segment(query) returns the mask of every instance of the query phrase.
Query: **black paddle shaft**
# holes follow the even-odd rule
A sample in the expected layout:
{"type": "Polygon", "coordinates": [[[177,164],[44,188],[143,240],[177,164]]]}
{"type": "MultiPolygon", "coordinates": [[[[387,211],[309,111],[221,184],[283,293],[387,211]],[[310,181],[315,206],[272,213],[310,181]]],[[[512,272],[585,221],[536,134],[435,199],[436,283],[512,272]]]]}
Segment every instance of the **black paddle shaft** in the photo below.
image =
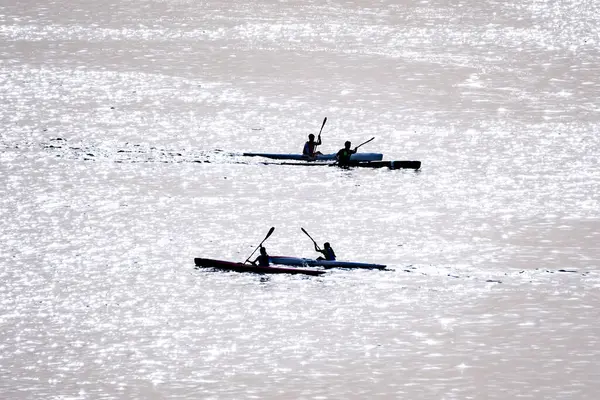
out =
{"type": "Polygon", "coordinates": [[[258,246],[244,262],[244,264],[248,262],[252,256],[262,245],[271,235],[273,232],[275,228],[273,227],[271,227],[271,228],[266,236],[261,242],[258,246]]]}
{"type": "Polygon", "coordinates": [[[319,134],[320,137],[321,135],[321,134],[323,130],[325,124],[327,120],[327,117],[325,117],[322,124],[319,134]]]}
{"type": "Polygon", "coordinates": [[[317,244],[316,242],[308,233],[304,228],[301,228],[301,229],[313,242],[316,247],[320,249],[320,248],[317,244]]]}
{"type": "Polygon", "coordinates": [[[365,144],[369,143],[370,142],[376,138],[374,137],[372,137],[372,138],[366,141],[355,147],[355,149],[357,149],[365,144]]]}

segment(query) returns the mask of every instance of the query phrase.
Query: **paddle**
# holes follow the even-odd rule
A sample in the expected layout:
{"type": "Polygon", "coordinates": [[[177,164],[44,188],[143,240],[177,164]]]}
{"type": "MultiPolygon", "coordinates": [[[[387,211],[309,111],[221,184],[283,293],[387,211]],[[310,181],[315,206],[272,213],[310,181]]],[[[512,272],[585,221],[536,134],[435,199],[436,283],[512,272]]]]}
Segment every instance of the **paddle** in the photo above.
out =
{"type": "Polygon", "coordinates": [[[318,136],[320,137],[325,124],[327,120],[327,117],[325,117],[322,124],[320,131],[318,136]]]}
{"type": "Polygon", "coordinates": [[[252,256],[262,245],[271,235],[273,232],[275,228],[273,227],[271,227],[267,235],[266,236],[259,245],[252,253],[244,263],[245,264],[249,261],[252,256]]]}
{"type": "Polygon", "coordinates": [[[305,229],[301,227],[301,229],[313,242],[316,248],[320,249],[316,242],[308,233],[305,229]]]}
{"type": "Polygon", "coordinates": [[[355,150],[364,145],[365,144],[366,144],[370,142],[376,138],[374,137],[372,137],[372,138],[366,141],[355,147],[355,150]]]}
{"type": "MultiPolygon", "coordinates": [[[[372,137],[372,138],[362,143],[354,148],[354,152],[357,152],[358,148],[374,140],[375,138],[376,137],[372,137]]],[[[336,166],[339,165],[340,165],[339,160],[330,165],[336,166]]]]}
{"type": "MultiPolygon", "coordinates": [[[[318,143],[321,143],[321,134],[325,125],[326,121],[327,121],[327,117],[325,117],[322,124],[321,128],[318,135],[318,143]]],[[[314,148],[314,152],[317,153],[316,148],[319,144],[316,144],[314,148]]],[[[320,154],[319,152],[318,154],[320,154]]]]}

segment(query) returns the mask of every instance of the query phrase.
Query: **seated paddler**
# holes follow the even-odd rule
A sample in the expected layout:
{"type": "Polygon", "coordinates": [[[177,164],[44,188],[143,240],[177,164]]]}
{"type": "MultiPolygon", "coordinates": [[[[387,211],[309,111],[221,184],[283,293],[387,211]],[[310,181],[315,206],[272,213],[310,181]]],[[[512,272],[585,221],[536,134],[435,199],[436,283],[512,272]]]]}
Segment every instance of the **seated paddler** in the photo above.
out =
{"type": "Polygon", "coordinates": [[[313,133],[308,136],[309,140],[305,143],[302,154],[307,157],[310,158],[315,158],[316,154],[317,155],[323,154],[322,153],[316,150],[318,146],[322,144],[321,136],[319,134],[318,139],[315,143],[315,137],[313,133]]]}
{"type": "Polygon", "coordinates": [[[336,156],[337,161],[339,166],[346,167],[350,164],[350,162],[351,156],[357,152],[357,148],[351,149],[351,144],[350,140],[345,142],[345,146],[343,149],[339,150],[336,156]]]}
{"type": "Polygon", "coordinates": [[[260,249],[260,254],[255,260],[251,262],[253,265],[257,265],[261,267],[268,267],[269,265],[269,256],[265,248],[261,246],[260,249]]]}
{"type": "Polygon", "coordinates": [[[317,258],[317,260],[324,260],[335,261],[336,259],[336,255],[329,242],[325,242],[323,246],[325,247],[322,249],[319,248],[315,242],[315,250],[323,255],[317,258]]]}

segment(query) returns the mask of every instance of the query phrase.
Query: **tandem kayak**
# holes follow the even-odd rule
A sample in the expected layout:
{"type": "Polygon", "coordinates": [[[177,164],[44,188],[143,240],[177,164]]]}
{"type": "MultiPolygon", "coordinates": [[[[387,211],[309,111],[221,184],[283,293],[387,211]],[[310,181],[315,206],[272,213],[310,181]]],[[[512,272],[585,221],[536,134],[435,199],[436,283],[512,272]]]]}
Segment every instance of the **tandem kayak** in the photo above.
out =
{"type": "MultiPolygon", "coordinates": [[[[336,159],[336,153],[318,155],[313,159],[308,158],[308,157],[301,154],[287,154],[265,153],[243,153],[243,156],[257,157],[261,157],[265,158],[283,160],[291,160],[318,161],[331,161],[336,159]]],[[[383,154],[379,153],[356,153],[351,156],[351,160],[359,162],[372,161],[379,161],[383,159],[383,154]]]]}
{"type": "Polygon", "coordinates": [[[255,266],[251,264],[245,264],[234,262],[202,258],[194,258],[195,266],[199,267],[212,268],[222,270],[238,272],[248,272],[260,274],[299,274],[315,276],[324,274],[326,271],[317,270],[294,268],[270,267],[272,266],[267,267],[255,266]]]}
{"type": "MultiPolygon", "coordinates": [[[[387,168],[392,170],[405,169],[411,169],[418,170],[421,166],[421,161],[388,161],[352,162],[347,166],[342,168],[356,167],[369,168],[387,168]]],[[[285,162],[281,163],[275,162],[263,162],[260,164],[267,165],[299,166],[340,166],[336,163],[315,163],[285,162]]]]}
{"type": "Polygon", "coordinates": [[[270,261],[275,264],[295,266],[323,267],[328,269],[331,268],[351,268],[374,269],[385,269],[386,265],[356,262],[320,260],[304,258],[281,256],[270,256],[270,261]]]}

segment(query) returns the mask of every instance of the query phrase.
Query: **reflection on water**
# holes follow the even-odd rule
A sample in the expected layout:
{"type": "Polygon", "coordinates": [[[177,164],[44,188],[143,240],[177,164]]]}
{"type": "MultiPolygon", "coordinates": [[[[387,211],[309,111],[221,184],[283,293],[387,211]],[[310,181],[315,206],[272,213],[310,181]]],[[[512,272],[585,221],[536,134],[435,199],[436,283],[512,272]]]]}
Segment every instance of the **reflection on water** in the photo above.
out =
{"type": "Polygon", "coordinates": [[[595,398],[600,378],[598,360],[599,219],[597,33],[599,6],[592,1],[517,4],[431,1],[405,3],[268,2],[232,6],[227,2],[138,2],[108,7],[81,0],[68,4],[6,4],[0,19],[2,41],[0,159],[0,392],[3,398],[390,398],[595,398]],[[332,270],[318,278],[225,273],[193,269],[194,256],[244,261],[272,226],[277,229],[265,244],[272,254],[314,257],[313,244],[299,229],[304,226],[319,243],[330,241],[340,259],[387,264],[392,271],[332,270]],[[422,160],[419,172],[268,165],[239,155],[245,151],[298,153],[309,133],[317,133],[326,115],[322,151],[335,152],[348,140],[357,143],[377,138],[360,150],[382,152],[388,160],[422,160]]]}

